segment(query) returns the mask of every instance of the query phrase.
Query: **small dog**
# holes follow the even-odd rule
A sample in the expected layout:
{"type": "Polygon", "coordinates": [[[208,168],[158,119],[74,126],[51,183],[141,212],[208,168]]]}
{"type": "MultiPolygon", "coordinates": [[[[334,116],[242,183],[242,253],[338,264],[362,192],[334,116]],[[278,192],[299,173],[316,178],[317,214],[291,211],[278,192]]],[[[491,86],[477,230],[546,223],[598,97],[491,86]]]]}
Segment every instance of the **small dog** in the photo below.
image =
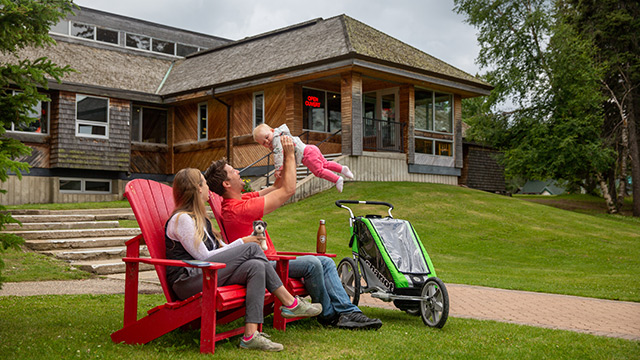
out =
{"type": "Polygon", "coordinates": [[[260,245],[263,250],[267,250],[268,248],[266,240],[266,237],[265,231],[267,226],[266,222],[261,220],[257,220],[253,222],[253,226],[254,230],[252,234],[252,236],[260,236],[265,237],[265,239],[264,239],[260,241],[260,245]]]}

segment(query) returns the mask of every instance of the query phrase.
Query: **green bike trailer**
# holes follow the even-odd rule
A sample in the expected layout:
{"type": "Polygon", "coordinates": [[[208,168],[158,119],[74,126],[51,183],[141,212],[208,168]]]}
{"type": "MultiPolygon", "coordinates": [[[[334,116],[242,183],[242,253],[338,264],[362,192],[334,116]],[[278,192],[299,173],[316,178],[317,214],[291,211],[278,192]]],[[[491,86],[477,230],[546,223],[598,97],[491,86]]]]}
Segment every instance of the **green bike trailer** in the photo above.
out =
{"type": "Polygon", "coordinates": [[[349,243],[354,257],[342,259],[337,268],[342,282],[353,303],[357,305],[361,294],[370,293],[372,297],[387,301],[392,301],[397,308],[413,315],[421,315],[424,323],[429,326],[441,328],[447,320],[449,307],[448,296],[445,285],[436,275],[432,262],[417,233],[409,221],[392,218],[391,211],[394,205],[384,202],[372,201],[338,200],[336,206],[349,210],[350,218],[351,238],[349,243]],[[355,216],[350,208],[344,204],[380,205],[388,207],[388,216],[375,215],[355,216]]]}

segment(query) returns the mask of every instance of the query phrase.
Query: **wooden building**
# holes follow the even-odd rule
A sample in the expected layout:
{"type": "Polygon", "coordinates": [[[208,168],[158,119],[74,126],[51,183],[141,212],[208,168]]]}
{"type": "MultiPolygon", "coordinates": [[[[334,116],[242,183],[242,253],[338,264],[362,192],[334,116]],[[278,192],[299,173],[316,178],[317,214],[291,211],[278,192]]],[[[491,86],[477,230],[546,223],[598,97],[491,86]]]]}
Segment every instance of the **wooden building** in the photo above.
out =
{"type": "MultiPolygon", "coordinates": [[[[22,55],[33,58],[45,55],[58,64],[68,64],[77,71],[64,78],[62,85],[51,81],[48,93],[52,101],[38,109],[43,115],[40,122],[30,128],[14,126],[5,135],[19,138],[35,150],[25,159],[33,168],[20,182],[14,177],[3,185],[9,194],[0,195],[0,204],[93,201],[120,198],[125,181],[140,177],[169,182],[175,172],[184,167],[206,168],[211,161],[226,156],[234,167],[242,168],[267,154],[267,150],[253,142],[251,133],[254,126],[264,122],[274,127],[284,124],[308,143],[320,143],[323,153],[342,154],[340,161],[354,168],[357,180],[391,181],[402,180],[457,184],[464,165],[461,112],[461,99],[490,94],[491,86],[469,74],[345,15],[324,19],[317,19],[236,41],[174,28],[81,7],[76,15],[63,21],[50,30],[58,45],[44,49],[25,49],[22,55]]],[[[273,161],[267,158],[258,163],[252,174],[265,172],[273,161]]]]}

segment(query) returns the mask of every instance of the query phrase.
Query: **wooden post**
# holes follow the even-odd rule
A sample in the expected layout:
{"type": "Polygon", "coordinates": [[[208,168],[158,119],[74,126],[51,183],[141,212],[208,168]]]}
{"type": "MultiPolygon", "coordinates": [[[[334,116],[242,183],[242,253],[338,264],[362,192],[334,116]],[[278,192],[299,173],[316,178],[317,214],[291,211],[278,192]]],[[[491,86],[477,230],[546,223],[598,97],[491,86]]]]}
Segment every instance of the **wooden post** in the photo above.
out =
{"type": "Polygon", "coordinates": [[[455,167],[458,168],[463,168],[463,158],[462,123],[462,109],[461,100],[462,100],[460,95],[454,95],[453,104],[454,114],[454,145],[455,167]]]}
{"type": "Polygon", "coordinates": [[[414,140],[415,136],[414,132],[415,126],[415,88],[411,85],[407,85],[400,87],[399,95],[400,107],[400,119],[399,121],[405,124],[403,131],[404,150],[407,155],[407,163],[411,164],[415,162],[415,142],[414,140]]]}
{"type": "Polygon", "coordinates": [[[166,174],[175,174],[175,154],[174,150],[175,138],[175,107],[171,107],[168,112],[167,136],[167,140],[166,169],[166,174]]]}
{"type": "Polygon", "coordinates": [[[363,151],[363,141],[362,98],[362,77],[360,73],[350,72],[341,75],[341,101],[342,123],[342,154],[355,155],[362,155],[363,151]]]}

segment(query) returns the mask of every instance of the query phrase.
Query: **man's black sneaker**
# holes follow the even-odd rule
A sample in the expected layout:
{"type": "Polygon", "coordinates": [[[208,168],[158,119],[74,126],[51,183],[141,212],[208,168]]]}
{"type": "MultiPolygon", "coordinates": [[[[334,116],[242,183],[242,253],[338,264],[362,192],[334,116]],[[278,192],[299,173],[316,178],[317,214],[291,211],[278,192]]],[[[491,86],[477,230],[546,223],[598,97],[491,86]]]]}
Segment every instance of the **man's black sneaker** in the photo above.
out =
{"type": "Polygon", "coordinates": [[[337,325],[339,328],[350,329],[379,329],[382,325],[381,319],[373,319],[369,318],[361,312],[353,312],[351,313],[342,314],[338,320],[337,325]]]}
{"type": "Polygon", "coordinates": [[[328,318],[320,316],[316,317],[317,321],[323,326],[328,327],[337,326],[340,317],[341,316],[338,315],[331,317],[328,318]]]}

